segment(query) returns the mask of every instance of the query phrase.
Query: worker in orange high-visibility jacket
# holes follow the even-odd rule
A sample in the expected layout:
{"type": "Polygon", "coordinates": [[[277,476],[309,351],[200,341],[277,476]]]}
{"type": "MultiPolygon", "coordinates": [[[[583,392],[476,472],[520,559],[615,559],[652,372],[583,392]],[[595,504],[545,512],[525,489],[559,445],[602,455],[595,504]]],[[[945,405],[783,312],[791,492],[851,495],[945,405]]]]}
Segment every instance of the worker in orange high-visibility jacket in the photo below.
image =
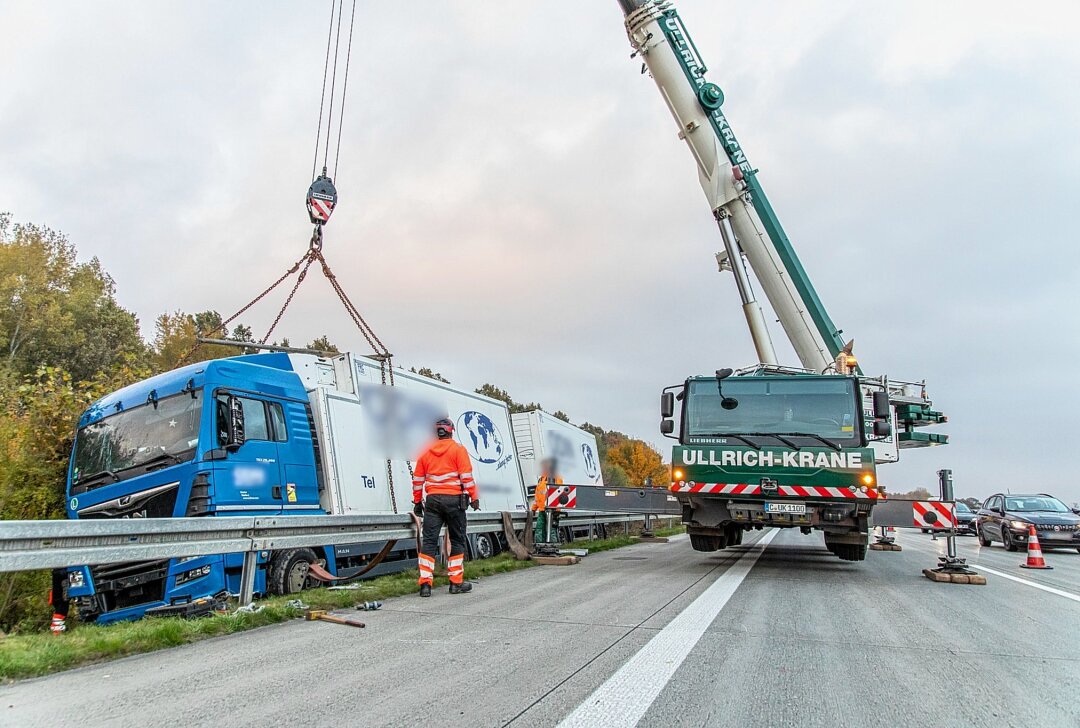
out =
{"type": "Polygon", "coordinates": [[[473,510],[479,510],[480,505],[471,461],[465,448],[452,439],[454,428],[452,420],[445,418],[435,422],[437,440],[417,459],[412,482],[413,490],[414,514],[423,517],[421,550],[418,554],[420,597],[430,597],[440,531],[445,524],[449,532],[450,550],[448,561],[449,590],[452,595],[471,591],[471,584],[463,582],[463,569],[467,527],[466,508],[471,505],[473,510]]]}
{"type": "Polygon", "coordinates": [[[534,543],[544,543],[550,541],[552,533],[557,534],[559,512],[557,508],[549,508],[549,492],[556,486],[564,484],[563,478],[558,473],[556,458],[549,458],[541,462],[541,475],[535,488],[533,500],[529,507],[538,514],[534,526],[534,543]]]}

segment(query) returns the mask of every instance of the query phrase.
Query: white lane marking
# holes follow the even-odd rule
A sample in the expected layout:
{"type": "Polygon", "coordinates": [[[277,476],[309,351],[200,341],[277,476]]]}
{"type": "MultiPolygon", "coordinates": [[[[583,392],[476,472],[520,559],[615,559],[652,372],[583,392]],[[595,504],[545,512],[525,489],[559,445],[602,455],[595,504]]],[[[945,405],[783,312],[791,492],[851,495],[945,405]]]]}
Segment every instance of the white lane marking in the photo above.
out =
{"type": "Polygon", "coordinates": [[[996,575],[997,576],[1021,583],[1080,603],[1080,596],[1072,593],[1061,590],[1008,574],[991,568],[981,564],[972,564],[973,567],[996,575]]]}
{"type": "Polygon", "coordinates": [[[643,717],[690,652],[732,596],[778,531],[774,529],[769,531],[722,574],[696,599],[680,613],[559,724],[559,728],[594,728],[608,726],[623,728],[636,725],[643,717]]]}

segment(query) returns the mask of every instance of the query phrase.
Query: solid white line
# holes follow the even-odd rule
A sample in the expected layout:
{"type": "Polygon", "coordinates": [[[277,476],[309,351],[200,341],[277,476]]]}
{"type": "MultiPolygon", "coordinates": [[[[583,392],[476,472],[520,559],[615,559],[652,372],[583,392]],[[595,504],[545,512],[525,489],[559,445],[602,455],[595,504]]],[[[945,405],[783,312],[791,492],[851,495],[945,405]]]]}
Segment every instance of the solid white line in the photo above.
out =
{"type": "Polygon", "coordinates": [[[559,724],[559,728],[593,728],[602,727],[625,728],[636,725],[643,717],[690,652],[732,596],[778,531],[774,529],[769,531],[722,574],[696,599],[669,623],[559,724]]]}
{"type": "Polygon", "coordinates": [[[1034,582],[993,569],[982,564],[972,564],[974,568],[988,572],[1000,577],[1014,581],[1075,601],[1080,602],[1080,595],[1078,595],[1034,582]]]}

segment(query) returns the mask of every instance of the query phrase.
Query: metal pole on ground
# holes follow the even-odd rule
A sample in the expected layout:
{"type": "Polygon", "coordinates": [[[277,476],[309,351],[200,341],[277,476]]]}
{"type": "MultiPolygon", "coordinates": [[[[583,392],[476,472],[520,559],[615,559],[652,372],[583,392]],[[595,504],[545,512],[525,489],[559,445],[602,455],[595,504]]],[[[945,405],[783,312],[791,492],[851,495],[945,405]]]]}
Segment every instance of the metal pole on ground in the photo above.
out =
{"type": "MultiPolygon", "coordinates": [[[[941,501],[947,503],[954,501],[954,495],[952,477],[952,473],[950,469],[943,469],[938,471],[941,501]]],[[[950,524],[950,528],[947,534],[947,555],[950,561],[954,561],[957,557],[956,544],[956,529],[954,524],[950,524]]]]}

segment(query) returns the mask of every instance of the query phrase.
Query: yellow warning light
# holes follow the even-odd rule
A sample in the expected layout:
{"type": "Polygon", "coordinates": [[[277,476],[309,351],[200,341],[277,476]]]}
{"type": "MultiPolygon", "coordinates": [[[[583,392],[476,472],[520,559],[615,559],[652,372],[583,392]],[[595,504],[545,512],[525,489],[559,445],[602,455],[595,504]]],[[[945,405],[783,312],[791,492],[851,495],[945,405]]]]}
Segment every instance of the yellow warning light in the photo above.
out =
{"type": "Polygon", "coordinates": [[[675,480],[681,480],[684,476],[684,472],[680,469],[675,469],[673,472],[673,476],[675,480]]]}
{"type": "Polygon", "coordinates": [[[854,355],[849,355],[845,357],[845,362],[846,366],[853,368],[858,364],[857,359],[854,355]]]}
{"type": "Polygon", "coordinates": [[[874,475],[870,473],[867,473],[862,476],[862,481],[865,485],[870,486],[874,485],[875,480],[874,475]]]}

